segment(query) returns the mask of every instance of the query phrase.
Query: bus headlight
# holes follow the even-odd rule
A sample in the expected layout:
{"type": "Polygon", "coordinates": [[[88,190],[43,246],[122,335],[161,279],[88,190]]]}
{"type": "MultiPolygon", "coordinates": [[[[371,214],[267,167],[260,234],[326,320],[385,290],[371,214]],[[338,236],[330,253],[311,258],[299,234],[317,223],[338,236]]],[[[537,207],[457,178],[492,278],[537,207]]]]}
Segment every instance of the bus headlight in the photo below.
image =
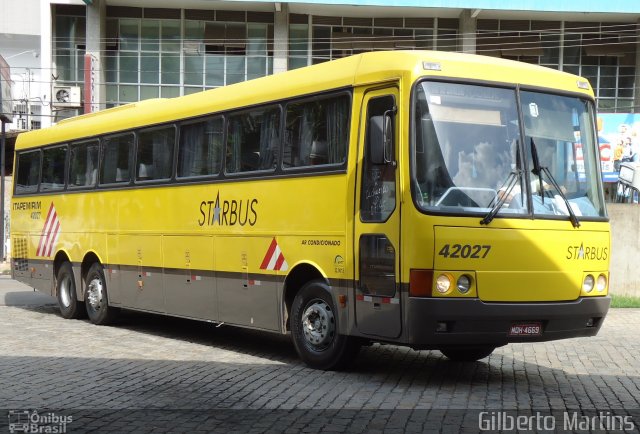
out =
{"type": "Polygon", "coordinates": [[[453,277],[447,274],[441,274],[437,277],[436,282],[436,289],[439,293],[443,294],[448,292],[450,290],[452,283],[453,277]]]}
{"type": "Polygon", "coordinates": [[[593,290],[595,282],[594,277],[590,274],[588,274],[584,279],[582,288],[585,293],[589,293],[593,290]]]}
{"type": "Polygon", "coordinates": [[[465,294],[470,290],[471,286],[471,278],[467,275],[462,275],[458,278],[457,283],[457,288],[460,293],[465,294]]]}
{"type": "Polygon", "coordinates": [[[598,292],[601,292],[605,290],[607,286],[607,279],[606,275],[602,274],[600,274],[597,279],[596,284],[596,288],[598,292]]]}

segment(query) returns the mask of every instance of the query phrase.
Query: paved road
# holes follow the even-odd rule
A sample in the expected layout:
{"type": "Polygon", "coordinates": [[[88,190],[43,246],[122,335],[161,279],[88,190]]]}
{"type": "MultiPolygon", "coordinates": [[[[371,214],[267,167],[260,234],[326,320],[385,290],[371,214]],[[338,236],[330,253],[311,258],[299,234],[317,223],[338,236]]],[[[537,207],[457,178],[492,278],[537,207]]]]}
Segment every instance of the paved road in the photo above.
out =
{"type": "Polygon", "coordinates": [[[287,337],[145,314],[124,313],[117,327],[98,327],[82,320],[64,320],[59,316],[53,300],[7,278],[0,278],[0,432],[9,432],[7,423],[26,422],[47,433],[55,428],[60,432],[367,432],[477,432],[487,429],[508,429],[515,423],[522,423],[520,432],[543,432],[548,428],[581,432],[585,429],[638,432],[640,421],[640,309],[611,310],[598,337],[545,343],[512,345],[498,349],[489,358],[477,363],[452,363],[443,358],[439,352],[417,351],[389,345],[377,345],[364,349],[351,372],[325,372],[308,369],[298,359],[287,337]]]}

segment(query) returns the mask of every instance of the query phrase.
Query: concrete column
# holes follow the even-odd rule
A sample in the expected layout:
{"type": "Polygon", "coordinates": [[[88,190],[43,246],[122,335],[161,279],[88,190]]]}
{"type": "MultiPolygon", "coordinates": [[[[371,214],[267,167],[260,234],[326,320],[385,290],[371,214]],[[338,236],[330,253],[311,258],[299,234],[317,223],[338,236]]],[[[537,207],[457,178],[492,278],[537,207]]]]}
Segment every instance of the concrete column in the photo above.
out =
{"type": "Polygon", "coordinates": [[[53,38],[52,29],[52,6],[49,0],[41,0],[40,3],[40,62],[41,72],[40,72],[42,92],[40,93],[44,96],[41,111],[41,128],[45,128],[51,126],[52,122],[52,117],[51,102],[53,98],[51,94],[52,90],[52,84],[51,79],[52,75],[55,71],[52,59],[52,42],[53,38]]]}
{"type": "Polygon", "coordinates": [[[289,40],[288,25],[288,3],[275,3],[276,9],[274,20],[274,33],[273,50],[274,54],[273,63],[273,74],[286,71],[288,66],[288,44],[289,40]]]}
{"type": "MultiPolygon", "coordinates": [[[[94,0],[91,4],[86,6],[86,53],[95,57],[94,62],[94,85],[92,89],[94,104],[101,110],[106,108],[106,79],[104,59],[102,55],[106,49],[106,0],[94,0]]],[[[85,70],[85,76],[90,72],[85,70]]]]}
{"type": "Polygon", "coordinates": [[[636,35],[635,58],[635,85],[634,94],[633,113],[640,113],[640,19],[637,20],[636,35]]]}
{"type": "Polygon", "coordinates": [[[477,17],[480,11],[479,9],[464,9],[459,16],[459,26],[460,42],[459,47],[462,52],[467,53],[475,54],[476,50],[477,17]]]}

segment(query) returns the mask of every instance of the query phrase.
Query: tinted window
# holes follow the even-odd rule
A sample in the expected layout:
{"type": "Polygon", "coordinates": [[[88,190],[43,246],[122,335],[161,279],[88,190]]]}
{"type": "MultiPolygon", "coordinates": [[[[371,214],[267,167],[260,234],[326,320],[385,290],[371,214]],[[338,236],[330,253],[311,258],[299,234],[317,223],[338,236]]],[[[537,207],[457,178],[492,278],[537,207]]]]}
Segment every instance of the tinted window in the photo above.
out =
{"type": "Polygon", "coordinates": [[[180,129],[180,144],[178,162],[178,177],[192,177],[218,174],[222,166],[223,156],[223,118],[219,117],[211,120],[184,125],[180,129]]]}
{"type": "Polygon", "coordinates": [[[95,141],[81,143],[71,145],[70,150],[70,160],[69,187],[78,187],[95,186],[97,178],[99,143],[96,139],[95,141]]]}
{"type": "Polygon", "coordinates": [[[40,156],[40,151],[22,152],[18,154],[18,171],[15,189],[15,194],[22,194],[36,192],[37,190],[40,173],[40,167],[41,163],[40,156]]]}
{"type": "Polygon", "coordinates": [[[100,184],[123,183],[129,182],[131,178],[130,166],[133,154],[134,138],[133,134],[126,134],[126,135],[110,137],[104,140],[103,148],[101,177],[100,184]]]}
{"type": "Polygon", "coordinates": [[[287,105],[285,139],[283,164],[284,168],[315,165],[340,164],[345,162],[348,137],[349,109],[349,98],[345,94],[341,96],[291,104],[287,105]]]}
{"type": "Polygon", "coordinates": [[[226,167],[227,173],[232,173],[272,169],[276,167],[280,143],[279,132],[280,111],[278,107],[273,108],[263,108],[230,116],[228,126],[226,167]]]}
{"type": "Polygon", "coordinates": [[[67,150],[67,146],[60,146],[62,147],[49,148],[43,150],[43,161],[41,187],[41,191],[59,190],[64,188],[65,184],[65,169],[67,150]]]}
{"type": "Polygon", "coordinates": [[[173,152],[175,141],[175,128],[172,126],[158,129],[140,132],[138,140],[136,181],[167,179],[171,178],[173,156],[173,152]]]}

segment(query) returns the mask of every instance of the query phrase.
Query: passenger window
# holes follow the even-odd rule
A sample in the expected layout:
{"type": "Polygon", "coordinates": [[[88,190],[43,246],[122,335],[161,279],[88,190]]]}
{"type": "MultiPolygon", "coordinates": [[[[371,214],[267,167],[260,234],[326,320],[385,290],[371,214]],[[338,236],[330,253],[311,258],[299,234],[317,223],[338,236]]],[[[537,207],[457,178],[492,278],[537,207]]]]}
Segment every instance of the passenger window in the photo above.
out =
{"type": "Polygon", "coordinates": [[[139,133],[136,163],[137,164],[136,181],[157,180],[171,178],[172,170],[174,143],[175,145],[175,128],[172,126],[151,130],[143,131],[139,133]]]}
{"type": "Polygon", "coordinates": [[[178,162],[178,177],[192,177],[212,175],[218,174],[221,170],[224,152],[223,141],[223,118],[219,117],[209,120],[181,126],[180,131],[180,138],[178,162]]]}
{"type": "Polygon", "coordinates": [[[41,191],[48,191],[64,189],[65,183],[65,170],[67,151],[67,146],[59,146],[52,148],[43,149],[42,177],[41,184],[41,191]]]}
{"type": "Polygon", "coordinates": [[[349,110],[349,98],[346,94],[341,96],[289,104],[286,113],[286,126],[283,165],[285,168],[320,165],[342,164],[346,159],[348,136],[349,110]]]}
{"type": "Polygon", "coordinates": [[[18,154],[18,170],[15,191],[16,194],[24,194],[33,193],[37,191],[40,174],[41,162],[40,155],[40,151],[36,149],[36,151],[22,152],[18,154]]]}
{"type": "Polygon", "coordinates": [[[106,138],[103,143],[103,147],[102,164],[100,182],[102,184],[127,183],[130,181],[131,177],[130,167],[133,154],[134,138],[134,134],[125,134],[127,135],[114,136],[106,138]]]}
{"type": "Polygon", "coordinates": [[[98,164],[99,144],[98,140],[88,142],[73,144],[70,147],[70,158],[69,187],[91,187],[96,185],[98,164]]]}
{"type": "Polygon", "coordinates": [[[275,169],[277,162],[280,143],[279,133],[280,117],[280,110],[277,106],[272,108],[263,108],[230,116],[228,124],[226,167],[227,173],[233,173],[275,169]]]}

